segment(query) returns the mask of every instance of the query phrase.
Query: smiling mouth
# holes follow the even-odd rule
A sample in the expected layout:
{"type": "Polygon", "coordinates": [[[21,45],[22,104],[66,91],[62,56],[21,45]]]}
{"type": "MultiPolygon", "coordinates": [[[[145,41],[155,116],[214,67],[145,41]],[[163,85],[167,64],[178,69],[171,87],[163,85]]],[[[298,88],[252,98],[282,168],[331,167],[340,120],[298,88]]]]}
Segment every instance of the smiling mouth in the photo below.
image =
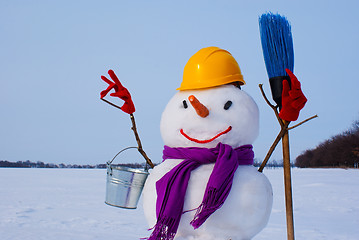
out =
{"type": "Polygon", "coordinates": [[[191,141],[202,144],[208,143],[214,140],[222,135],[223,135],[229,132],[232,128],[230,125],[227,129],[219,133],[213,137],[209,139],[205,140],[199,140],[195,138],[193,138],[189,136],[185,133],[184,133],[183,129],[180,129],[180,133],[186,138],[191,141]]]}

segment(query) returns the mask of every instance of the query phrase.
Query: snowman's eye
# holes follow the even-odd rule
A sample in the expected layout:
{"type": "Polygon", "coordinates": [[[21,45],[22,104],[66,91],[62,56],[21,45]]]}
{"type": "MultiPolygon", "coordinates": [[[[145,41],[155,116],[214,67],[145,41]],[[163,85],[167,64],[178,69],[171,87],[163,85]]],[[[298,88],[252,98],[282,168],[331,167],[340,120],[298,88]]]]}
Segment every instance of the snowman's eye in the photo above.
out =
{"type": "Polygon", "coordinates": [[[224,109],[227,110],[231,107],[232,103],[232,101],[227,101],[224,106],[224,109]]]}
{"type": "Polygon", "coordinates": [[[188,106],[186,100],[183,100],[183,106],[185,109],[189,107],[188,106]]]}

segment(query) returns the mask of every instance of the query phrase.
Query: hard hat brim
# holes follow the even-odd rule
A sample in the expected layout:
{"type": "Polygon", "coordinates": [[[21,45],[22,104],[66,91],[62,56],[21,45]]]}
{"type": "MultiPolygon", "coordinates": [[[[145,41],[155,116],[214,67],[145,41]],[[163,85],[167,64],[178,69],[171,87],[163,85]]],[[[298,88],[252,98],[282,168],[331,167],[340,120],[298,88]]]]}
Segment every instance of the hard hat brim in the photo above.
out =
{"type": "Polygon", "coordinates": [[[232,83],[238,82],[240,86],[241,85],[245,85],[247,83],[243,80],[243,76],[239,74],[234,75],[228,76],[224,81],[223,78],[219,84],[217,81],[210,81],[205,85],[203,85],[203,82],[196,84],[192,82],[191,84],[187,86],[182,82],[181,86],[175,90],[185,91],[183,90],[192,90],[210,88],[215,87],[232,83]]]}

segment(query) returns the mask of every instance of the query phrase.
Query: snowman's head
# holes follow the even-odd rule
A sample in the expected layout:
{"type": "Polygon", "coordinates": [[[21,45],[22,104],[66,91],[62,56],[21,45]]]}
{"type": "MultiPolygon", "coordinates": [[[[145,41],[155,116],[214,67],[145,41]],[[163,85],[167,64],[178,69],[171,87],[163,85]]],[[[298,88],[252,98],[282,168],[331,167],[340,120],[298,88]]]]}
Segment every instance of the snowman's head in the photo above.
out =
{"type": "Polygon", "coordinates": [[[234,148],[247,144],[252,144],[258,135],[259,129],[259,113],[257,105],[249,95],[232,84],[197,90],[187,90],[177,92],[168,103],[162,115],[160,127],[164,144],[170,147],[200,147],[211,148],[216,146],[219,142],[230,145],[234,148]]]}

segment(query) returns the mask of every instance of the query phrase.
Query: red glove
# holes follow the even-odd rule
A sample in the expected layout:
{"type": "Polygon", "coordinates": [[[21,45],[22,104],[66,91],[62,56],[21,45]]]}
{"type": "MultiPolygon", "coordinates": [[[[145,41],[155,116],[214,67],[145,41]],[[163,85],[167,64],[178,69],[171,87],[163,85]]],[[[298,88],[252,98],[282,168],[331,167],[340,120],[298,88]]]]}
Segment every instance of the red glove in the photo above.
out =
{"type": "Polygon", "coordinates": [[[283,81],[282,100],[282,108],[279,114],[279,117],[284,120],[289,121],[294,121],[298,119],[299,113],[302,108],[303,108],[307,101],[307,99],[304,95],[301,89],[301,85],[296,76],[288,69],[286,69],[286,71],[289,76],[291,80],[291,86],[292,88],[290,89],[288,81],[286,80],[283,81]]]}
{"type": "Polygon", "coordinates": [[[103,98],[114,88],[115,92],[110,94],[110,96],[114,97],[118,97],[125,101],[121,109],[125,112],[131,115],[134,111],[135,113],[135,108],[129,92],[125,87],[123,87],[121,83],[115,74],[113,70],[109,70],[108,73],[114,82],[113,82],[105,77],[106,76],[101,76],[101,79],[108,83],[109,85],[106,90],[105,90],[100,93],[101,97],[102,98],[103,98]]]}

